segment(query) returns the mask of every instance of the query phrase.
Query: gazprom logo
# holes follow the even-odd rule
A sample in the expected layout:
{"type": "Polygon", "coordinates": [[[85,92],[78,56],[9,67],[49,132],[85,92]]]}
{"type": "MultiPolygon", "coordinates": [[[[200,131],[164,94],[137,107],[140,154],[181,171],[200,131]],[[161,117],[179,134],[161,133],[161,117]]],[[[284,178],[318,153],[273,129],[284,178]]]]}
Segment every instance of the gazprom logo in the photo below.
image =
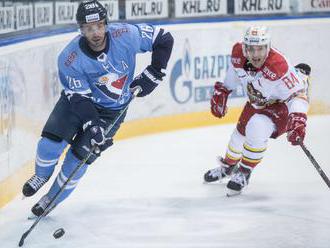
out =
{"type": "Polygon", "coordinates": [[[230,56],[221,54],[203,54],[196,56],[192,56],[200,51],[191,49],[189,39],[185,39],[183,47],[182,56],[177,60],[172,69],[170,76],[170,91],[173,98],[178,104],[184,104],[190,101],[197,103],[209,101],[212,95],[214,82],[223,79],[228,66],[229,61],[230,63],[230,56]]]}
{"type": "Polygon", "coordinates": [[[171,94],[174,100],[179,103],[182,104],[187,102],[192,96],[192,91],[191,68],[191,61],[190,52],[191,54],[190,48],[189,41],[185,39],[183,55],[183,59],[179,59],[175,64],[171,72],[170,79],[170,88],[171,94]]]}
{"type": "Polygon", "coordinates": [[[183,62],[184,74],[188,79],[190,76],[191,64],[190,49],[188,40],[186,40],[184,48],[184,55],[183,62]]]}

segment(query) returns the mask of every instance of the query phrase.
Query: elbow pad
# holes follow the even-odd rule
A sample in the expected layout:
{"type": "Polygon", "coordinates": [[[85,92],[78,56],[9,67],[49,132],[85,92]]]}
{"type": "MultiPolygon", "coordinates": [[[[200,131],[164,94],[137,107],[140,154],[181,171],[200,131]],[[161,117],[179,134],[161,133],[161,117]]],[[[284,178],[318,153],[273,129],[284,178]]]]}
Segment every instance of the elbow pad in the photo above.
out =
{"type": "Polygon", "coordinates": [[[166,69],[167,65],[168,62],[171,55],[172,50],[174,42],[173,36],[168,32],[164,33],[164,29],[160,29],[160,30],[153,44],[153,48],[151,65],[156,69],[161,72],[161,69],[166,69]]]}

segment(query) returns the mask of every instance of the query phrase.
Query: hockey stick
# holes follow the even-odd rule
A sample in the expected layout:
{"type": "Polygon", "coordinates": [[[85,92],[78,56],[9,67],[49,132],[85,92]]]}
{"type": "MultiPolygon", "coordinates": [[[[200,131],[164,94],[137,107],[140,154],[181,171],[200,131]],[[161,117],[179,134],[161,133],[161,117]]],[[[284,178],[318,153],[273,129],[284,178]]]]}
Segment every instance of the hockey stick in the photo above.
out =
{"type": "Polygon", "coordinates": [[[299,144],[302,149],[313,165],[315,167],[317,171],[320,175],[329,188],[330,188],[330,181],[329,179],[318,163],[315,159],[311,153],[303,143],[304,142],[299,141],[299,144]]]}
{"type": "MultiPolygon", "coordinates": [[[[95,144],[91,149],[87,155],[77,166],[72,172],[68,178],[64,183],[60,189],[51,200],[45,209],[43,213],[39,216],[38,217],[28,230],[22,235],[18,245],[19,247],[23,246],[24,242],[26,238],[36,226],[40,221],[43,218],[53,209],[52,204],[55,202],[65,189],[66,186],[72,179],[83,165],[85,164],[96,149],[100,149],[95,144]]],[[[104,132],[105,137],[108,133],[109,133],[126,111],[128,108],[129,104],[136,96],[141,90],[141,88],[137,88],[133,93],[132,97],[129,102],[125,107],[125,108],[121,110],[120,114],[117,117],[107,128],[104,132]]]]}

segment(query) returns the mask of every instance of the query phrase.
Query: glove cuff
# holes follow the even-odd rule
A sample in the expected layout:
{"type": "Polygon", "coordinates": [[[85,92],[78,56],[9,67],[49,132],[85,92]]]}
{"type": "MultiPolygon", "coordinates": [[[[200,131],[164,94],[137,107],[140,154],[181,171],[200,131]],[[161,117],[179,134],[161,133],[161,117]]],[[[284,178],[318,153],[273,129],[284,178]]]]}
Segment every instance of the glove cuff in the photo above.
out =
{"type": "Polygon", "coordinates": [[[214,89],[215,93],[217,92],[221,93],[220,92],[226,93],[224,94],[228,95],[233,91],[228,89],[227,89],[222,82],[219,82],[217,81],[214,86],[214,89]]]}
{"type": "Polygon", "coordinates": [[[161,72],[161,71],[156,70],[152,65],[149,65],[143,72],[147,78],[148,78],[153,82],[158,85],[162,80],[163,78],[166,74],[161,72]]]}
{"type": "Polygon", "coordinates": [[[296,122],[303,123],[306,127],[307,115],[305,113],[295,112],[289,114],[289,123],[296,122]]]}

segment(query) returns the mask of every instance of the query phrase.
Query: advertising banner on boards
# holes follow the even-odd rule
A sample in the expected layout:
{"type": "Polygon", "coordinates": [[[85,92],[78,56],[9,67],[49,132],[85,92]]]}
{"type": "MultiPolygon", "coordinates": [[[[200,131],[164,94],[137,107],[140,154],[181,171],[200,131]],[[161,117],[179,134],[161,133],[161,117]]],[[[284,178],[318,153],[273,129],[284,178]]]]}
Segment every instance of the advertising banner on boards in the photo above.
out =
{"type": "Polygon", "coordinates": [[[34,6],[34,13],[35,27],[38,27],[52,25],[53,23],[53,3],[49,2],[48,3],[44,2],[36,2],[34,6]]]}
{"type": "Polygon", "coordinates": [[[33,9],[32,4],[28,4],[30,5],[18,5],[15,7],[16,19],[16,30],[22,30],[26,29],[33,28],[33,9]]]}
{"type": "Polygon", "coordinates": [[[227,13],[227,0],[176,0],[175,3],[175,17],[192,17],[205,16],[226,15],[227,13]]]}
{"type": "Polygon", "coordinates": [[[270,1],[266,0],[235,0],[234,13],[237,14],[245,15],[266,14],[275,14],[286,13],[290,13],[290,0],[274,0],[270,1]]]}
{"type": "Polygon", "coordinates": [[[163,18],[167,18],[168,16],[168,0],[127,0],[126,3],[126,19],[130,20],[139,19],[148,19],[163,18]]]}
{"type": "Polygon", "coordinates": [[[118,0],[109,0],[107,1],[98,1],[107,9],[108,19],[111,20],[118,20],[119,18],[119,7],[118,0]]]}
{"type": "Polygon", "coordinates": [[[329,12],[330,10],[330,1],[328,0],[311,0],[309,1],[297,1],[298,7],[298,11],[301,12],[329,12]]]}
{"type": "Polygon", "coordinates": [[[0,34],[9,32],[14,31],[15,27],[14,18],[15,13],[14,12],[14,7],[0,7],[0,34]]]}
{"type": "MultiPolygon", "coordinates": [[[[169,29],[164,28],[172,33],[175,43],[169,63],[166,72],[166,78],[159,85],[157,90],[150,96],[140,100],[141,104],[148,107],[139,107],[138,103],[131,107],[129,118],[135,119],[147,117],[155,117],[167,115],[194,112],[205,111],[209,110],[209,104],[213,91],[213,86],[216,81],[223,81],[231,58],[231,50],[234,43],[241,40],[242,29],[234,25],[223,25],[208,23],[206,24],[187,24],[183,26],[176,26],[169,29]]],[[[231,95],[230,105],[241,106],[244,99],[245,93],[240,86],[231,95]]],[[[136,74],[140,73],[150,62],[150,54],[138,55],[136,74]]]]}
{"type": "Polygon", "coordinates": [[[65,24],[76,23],[76,18],[75,18],[78,5],[78,3],[76,2],[56,2],[55,5],[55,20],[56,24],[65,24]]]}

